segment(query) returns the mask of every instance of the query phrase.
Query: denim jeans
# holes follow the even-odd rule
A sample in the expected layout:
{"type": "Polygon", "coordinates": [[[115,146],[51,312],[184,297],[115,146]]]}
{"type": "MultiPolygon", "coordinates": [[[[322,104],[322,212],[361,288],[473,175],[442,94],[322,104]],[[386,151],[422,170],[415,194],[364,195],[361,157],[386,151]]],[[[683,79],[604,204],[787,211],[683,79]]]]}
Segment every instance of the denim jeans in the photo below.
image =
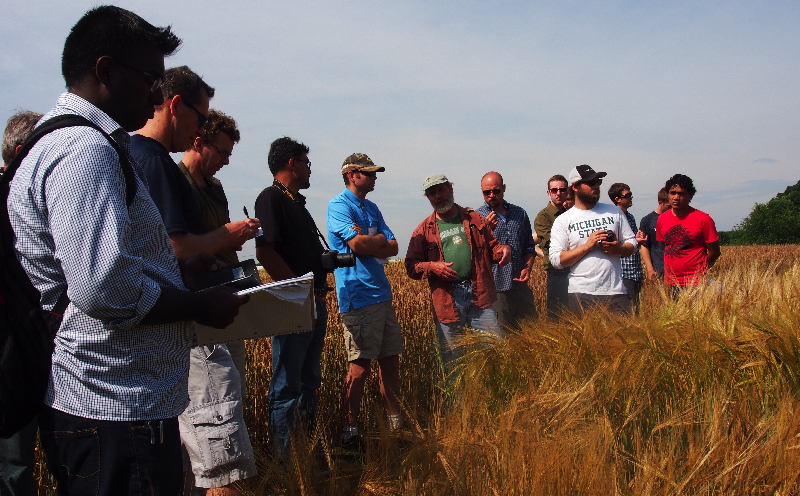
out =
{"type": "Polygon", "coordinates": [[[547,269],[547,305],[548,317],[552,320],[556,321],[561,313],[568,308],[568,281],[569,271],[556,269],[547,269]]]}
{"type": "Polygon", "coordinates": [[[183,483],[181,444],[177,417],[163,420],[139,421],[105,421],[74,416],[47,407],[39,416],[41,443],[47,457],[48,466],[57,482],[56,495],[150,495],[173,496],[181,494],[183,483]]]}
{"type": "Polygon", "coordinates": [[[467,332],[466,327],[491,333],[502,338],[501,329],[497,319],[497,315],[492,307],[480,308],[473,305],[471,280],[461,282],[453,284],[453,296],[458,313],[459,321],[448,323],[436,322],[437,331],[443,364],[447,370],[455,359],[461,357],[462,351],[458,345],[457,340],[465,336],[467,332]]]}
{"type": "Polygon", "coordinates": [[[326,333],[328,312],[325,302],[316,302],[317,317],[312,331],[275,336],[271,337],[273,371],[269,391],[269,425],[270,435],[275,451],[281,453],[288,453],[290,440],[293,432],[301,421],[310,429],[314,429],[317,404],[316,390],[321,386],[321,370],[320,361],[326,333]]]}
{"type": "Polygon", "coordinates": [[[7,439],[0,439],[0,496],[37,496],[37,486],[33,476],[35,461],[35,451],[38,426],[36,418],[19,432],[7,439]]]}

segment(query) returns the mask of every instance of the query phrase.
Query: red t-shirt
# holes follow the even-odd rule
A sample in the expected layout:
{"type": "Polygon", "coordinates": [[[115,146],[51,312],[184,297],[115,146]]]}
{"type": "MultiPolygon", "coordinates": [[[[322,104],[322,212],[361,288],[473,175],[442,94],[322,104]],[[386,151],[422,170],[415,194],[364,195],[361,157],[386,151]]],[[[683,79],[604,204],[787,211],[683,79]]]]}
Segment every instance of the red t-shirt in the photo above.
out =
{"type": "Polygon", "coordinates": [[[689,211],[681,218],[677,217],[670,210],[659,216],[657,222],[657,240],[665,243],[664,259],[665,275],[665,282],[670,285],[685,286],[693,286],[699,283],[700,276],[707,271],[707,255],[706,246],[719,240],[714,222],[708,214],[690,207],[689,211]]]}

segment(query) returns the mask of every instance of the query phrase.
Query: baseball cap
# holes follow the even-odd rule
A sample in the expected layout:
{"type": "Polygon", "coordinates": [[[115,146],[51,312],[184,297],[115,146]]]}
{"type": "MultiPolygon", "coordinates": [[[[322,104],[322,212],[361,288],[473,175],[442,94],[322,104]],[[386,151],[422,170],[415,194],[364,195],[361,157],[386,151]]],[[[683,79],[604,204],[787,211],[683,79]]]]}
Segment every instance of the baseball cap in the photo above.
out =
{"type": "Polygon", "coordinates": [[[365,154],[361,153],[354,153],[346,158],[342,166],[341,173],[344,174],[349,171],[381,172],[386,171],[384,167],[375,165],[373,161],[365,154]]]}
{"type": "Polygon", "coordinates": [[[445,183],[449,183],[449,181],[445,175],[440,173],[435,173],[430,175],[424,180],[423,185],[423,192],[427,191],[431,187],[441,184],[445,183]]]}
{"type": "Polygon", "coordinates": [[[583,164],[576,167],[570,171],[568,179],[570,184],[574,184],[578,182],[602,178],[606,176],[607,172],[595,172],[590,165],[583,164]]]}

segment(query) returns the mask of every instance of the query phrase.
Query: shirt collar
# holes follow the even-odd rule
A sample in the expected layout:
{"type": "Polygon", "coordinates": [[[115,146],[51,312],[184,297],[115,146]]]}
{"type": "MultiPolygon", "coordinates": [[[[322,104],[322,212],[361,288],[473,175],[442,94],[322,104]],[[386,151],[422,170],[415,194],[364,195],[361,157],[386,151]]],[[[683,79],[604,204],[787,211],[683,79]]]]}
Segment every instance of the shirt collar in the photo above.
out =
{"type": "Polygon", "coordinates": [[[343,191],[343,196],[349,201],[358,205],[364,205],[366,201],[361,199],[346,187],[345,187],[343,191]]]}

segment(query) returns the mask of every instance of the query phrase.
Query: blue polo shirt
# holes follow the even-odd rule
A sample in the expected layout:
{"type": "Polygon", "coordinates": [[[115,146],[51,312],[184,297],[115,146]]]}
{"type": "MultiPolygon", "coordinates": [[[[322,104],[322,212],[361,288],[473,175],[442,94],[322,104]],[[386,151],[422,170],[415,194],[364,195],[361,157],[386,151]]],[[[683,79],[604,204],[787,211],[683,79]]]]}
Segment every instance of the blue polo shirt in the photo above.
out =
{"type": "MultiPolygon", "coordinates": [[[[364,234],[369,234],[370,228],[376,228],[376,234],[383,234],[387,240],[395,240],[394,235],[385,223],[380,211],[374,203],[368,200],[362,200],[346,188],[329,202],[327,220],[328,238],[331,248],[342,253],[353,253],[347,242],[359,234],[352,227],[356,223],[364,234]]],[[[391,288],[383,267],[374,257],[356,255],[356,266],[339,268],[334,271],[340,313],[344,313],[373,304],[392,300],[391,288]]]]}

